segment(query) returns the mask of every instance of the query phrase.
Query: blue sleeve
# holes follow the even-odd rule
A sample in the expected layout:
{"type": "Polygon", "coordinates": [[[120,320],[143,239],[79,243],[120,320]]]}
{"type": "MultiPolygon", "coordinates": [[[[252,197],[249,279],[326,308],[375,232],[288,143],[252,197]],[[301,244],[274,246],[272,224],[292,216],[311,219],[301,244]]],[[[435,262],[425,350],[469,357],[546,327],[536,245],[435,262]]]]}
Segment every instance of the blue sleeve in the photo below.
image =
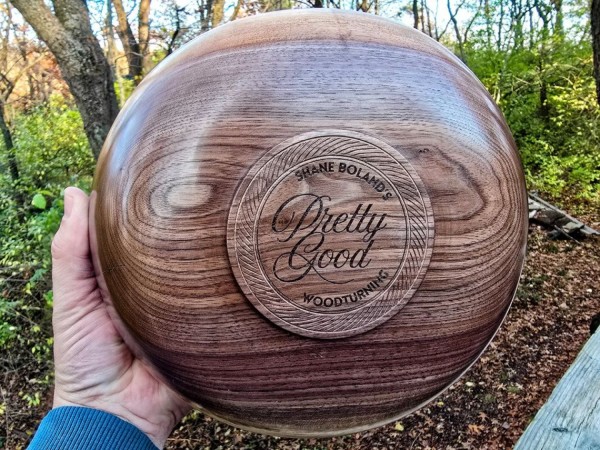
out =
{"type": "Polygon", "coordinates": [[[69,406],[52,409],[42,421],[35,435],[28,448],[30,450],[113,450],[118,449],[141,450],[156,450],[157,448],[145,434],[133,425],[111,414],[98,410],[82,407],[73,407],[69,406]]]}

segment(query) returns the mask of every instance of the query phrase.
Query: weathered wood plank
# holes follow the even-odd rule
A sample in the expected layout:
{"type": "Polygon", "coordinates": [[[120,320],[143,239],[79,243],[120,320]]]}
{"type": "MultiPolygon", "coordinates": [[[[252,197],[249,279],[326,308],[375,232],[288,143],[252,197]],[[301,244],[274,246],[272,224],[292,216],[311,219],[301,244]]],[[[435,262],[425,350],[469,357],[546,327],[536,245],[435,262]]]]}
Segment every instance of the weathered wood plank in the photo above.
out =
{"type": "Polygon", "coordinates": [[[514,450],[534,450],[538,449],[549,450],[581,450],[600,449],[600,333],[596,333],[588,341],[573,364],[559,383],[544,406],[539,411],[532,422],[516,445],[514,450]]]}
{"type": "Polygon", "coordinates": [[[569,215],[555,206],[545,201],[529,191],[528,195],[529,215],[529,219],[537,222],[549,227],[553,227],[555,230],[564,235],[569,236],[576,233],[580,233],[585,236],[600,235],[600,232],[587,226],[577,219],[569,215]]]}

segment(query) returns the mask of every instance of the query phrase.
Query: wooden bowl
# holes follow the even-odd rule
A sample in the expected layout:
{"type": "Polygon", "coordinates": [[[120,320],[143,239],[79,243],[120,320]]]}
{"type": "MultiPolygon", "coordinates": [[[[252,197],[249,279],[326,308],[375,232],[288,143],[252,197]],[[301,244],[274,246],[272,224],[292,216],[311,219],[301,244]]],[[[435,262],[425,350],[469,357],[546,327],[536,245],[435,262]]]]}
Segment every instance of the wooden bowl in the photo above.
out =
{"type": "Polygon", "coordinates": [[[98,164],[92,241],[112,312],[126,341],[176,389],[211,415],[240,427],[278,435],[323,436],[353,432],[392,421],[430,401],[460,377],[485,349],[505,316],[515,292],[524,258],[527,225],[525,184],[515,145],[500,111],[476,77],[450,52],[418,31],[366,14],[316,10],[264,14],[227,24],[199,37],[160,64],[140,85],[115,121],[98,164]]]}

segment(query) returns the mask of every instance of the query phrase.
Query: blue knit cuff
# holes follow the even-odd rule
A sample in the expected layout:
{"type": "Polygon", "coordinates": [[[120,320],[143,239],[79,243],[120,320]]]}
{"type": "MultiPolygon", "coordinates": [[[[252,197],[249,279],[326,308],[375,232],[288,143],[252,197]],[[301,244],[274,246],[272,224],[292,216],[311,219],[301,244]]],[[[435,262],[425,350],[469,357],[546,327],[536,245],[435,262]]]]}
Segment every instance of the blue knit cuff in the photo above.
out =
{"type": "Polygon", "coordinates": [[[119,449],[142,450],[157,450],[155,446],[146,434],[133,425],[113,415],[103,411],[82,407],[65,406],[51,410],[42,421],[35,435],[28,448],[30,450],[112,450],[119,449]]]}

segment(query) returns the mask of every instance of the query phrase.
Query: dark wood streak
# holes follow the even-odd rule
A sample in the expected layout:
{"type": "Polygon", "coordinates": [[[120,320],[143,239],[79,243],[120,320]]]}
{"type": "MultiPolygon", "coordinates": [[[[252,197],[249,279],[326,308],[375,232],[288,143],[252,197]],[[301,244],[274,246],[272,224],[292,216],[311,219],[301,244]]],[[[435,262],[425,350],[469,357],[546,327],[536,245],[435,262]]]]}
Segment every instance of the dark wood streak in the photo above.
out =
{"type": "Polygon", "coordinates": [[[414,30],[369,15],[326,11],[298,11],[268,14],[234,22],[203,35],[166,60],[143,81],[114,123],[97,167],[91,237],[98,267],[106,268],[100,280],[120,332],[138,355],[148,360],[164,379],[215,417],[246,428],[279,435],[318,436],[347,433],[386,423],[411,411],[441,393],[477,359],[502,322],[516,289],[524,256],[527,225],[525,188],[518,153],[500,112],[476,77],[444,48],[414,30]],[[274,147],[295,136],[324,129],[340,129],[371,136],[389,144],[410,163],[422,181],[431,203],[435,238],[430,261],[417,291],[400,312],[368,332],[338,339],[314,339],[285,331],[260,314],[243,294],[231,270],[227,250],[227,220],[237,187],[256,162],[274,147]]]}

